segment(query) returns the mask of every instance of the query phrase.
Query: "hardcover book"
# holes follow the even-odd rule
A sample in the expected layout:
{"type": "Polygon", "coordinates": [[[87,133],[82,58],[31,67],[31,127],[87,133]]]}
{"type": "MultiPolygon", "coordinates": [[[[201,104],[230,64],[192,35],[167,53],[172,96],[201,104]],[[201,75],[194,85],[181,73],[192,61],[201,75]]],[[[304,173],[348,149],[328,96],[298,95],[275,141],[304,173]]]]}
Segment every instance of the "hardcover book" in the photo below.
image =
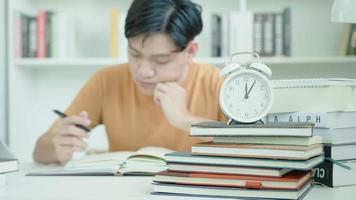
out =
{"type": "Polygon", "coordinates": [[[316,144],[307,146],[289,145],[280,145],[258,144],[216,144],[212,142],[207,142],[203,143],[200,143],[192,146],[192,154],[197,155],[210,155],[217,156],[238,157],[261,158],[281,159],[296,160],[306,160],[310,158],[314,157],[323,153],[323,148],[321,144],[316,144]]]}
{"type": "Polygon", "coordinates": [[[180,172],[164,171],[157,174],[154,178],[154,182],[165,183],[185,184],[190,185],[215,186],[230,187],[237,187],[249,189],[267,189],[290,190],[296,190],[302,187],[306,182],[310,181],[311,177],[311,171],[293,171],[281,177],[252,176],[244,175],[213,174],[211,173],[194,173],[180,172]]]}
{"type": "Polygon", "coordinates": [[[175,152],[166,154],[165,159],[168,164],[173,163],[201,164],[212,165],[240,166],[241,167],[255,167],[278,168],[285,168],[301,170],[308,170],[320,163],[324,161],[324,155],[320,155],[307,160],[281,160],[273,159],[251,158],[230,157],[212,156],[208,156],[194,155],[189,152],[175,152]]]}
{"type": "Polygon", "coordinates": [[[208,137],[215,136],[312,136],[312,128],[315,123],[293,123],[283,122],[277,123],[255,124],[236,124],[228,125],[223,122],[211,121],[207,121],[192,125],[190,132],[190,136],[210,136],[208,137]]]}

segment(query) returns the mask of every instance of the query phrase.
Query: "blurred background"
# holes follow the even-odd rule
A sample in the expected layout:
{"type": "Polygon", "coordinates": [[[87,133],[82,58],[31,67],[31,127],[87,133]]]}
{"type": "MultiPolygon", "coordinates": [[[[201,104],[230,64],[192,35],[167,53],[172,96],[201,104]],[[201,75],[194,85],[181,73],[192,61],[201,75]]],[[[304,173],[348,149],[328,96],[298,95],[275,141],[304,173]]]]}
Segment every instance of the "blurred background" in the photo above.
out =
{"type": "MultiPolygon", "coordinates": [[[[36,140],[50,125],[56,118],[51,109],[65,110],[85,81],[99,68],[127,61],[126,47],[127,43],[123,33],[125,14],[131,2],[130,0],[0,0],[0,140],[8,144],[16,156],[22,161],[32,161],[32,152],[36,140]]],[[[245,5],[235,0],[194,0],[202,6],[204,27],[202,34],[196,38],[200,46],[196,61],[222,67],[228,55],[238,51],[255,51],[262,55],[262,61],[272,68],[274,79],[335,77],[356,78],[356,59],[355,55],[356,27],[349,23],[334,23],[330,21],[333,0],[247,0],[245,5]]],[[[89,142],[92,149],[106,149],[107,145],[104,127],[98,127],[94,131],[89,142]]]]}

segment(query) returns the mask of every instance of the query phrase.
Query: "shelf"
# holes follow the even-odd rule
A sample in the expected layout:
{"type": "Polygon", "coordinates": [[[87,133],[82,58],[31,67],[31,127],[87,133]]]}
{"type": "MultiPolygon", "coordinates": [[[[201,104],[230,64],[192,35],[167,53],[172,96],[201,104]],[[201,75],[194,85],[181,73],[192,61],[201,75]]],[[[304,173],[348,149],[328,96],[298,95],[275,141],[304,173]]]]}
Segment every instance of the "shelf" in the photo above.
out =
{"type": "MultiPolygon", "coordinates": [[[[128,61],[126,59],[118,58],[89,58],[65,59],[38,59],[27,58],[15,60],[15,65],[19,67],[30,68],[38,68],[61,67],[78,67],[89,68],[94,67],[96,68],[104,66],[108,66],[126,62],[128,61]]],[[[297,64],[316,64],[320,65],[325,64],[331,65],[334,64],[356,64],[356,56],[333,56],[328,57],[262,57],[262,62],[269,65],[278,65],[293,66],[297,64]]],[[[227,58],[200,57],[199,57],[194,60],[199,63],[206,63],[219,66],[223,66],[227,58]]]]}

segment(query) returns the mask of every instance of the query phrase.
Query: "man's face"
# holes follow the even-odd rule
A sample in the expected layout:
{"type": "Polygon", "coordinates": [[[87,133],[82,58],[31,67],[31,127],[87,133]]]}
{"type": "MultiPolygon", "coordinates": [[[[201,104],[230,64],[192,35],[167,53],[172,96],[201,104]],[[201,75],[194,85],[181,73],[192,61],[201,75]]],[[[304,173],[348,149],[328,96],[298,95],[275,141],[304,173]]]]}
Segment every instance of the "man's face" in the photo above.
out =
{"type": "Polygon", "coordinates": [[[131,74],[140,92],[146,95],[153,95],[153,93],[157,83],[164,82],[180,82],[185,78],[187,66],[190,60],[187,51],[182,51],[180,52],[169,35],[157,33],[147,36],[138,36],[129,39],[128,52],[128,58],[131,74]]]}

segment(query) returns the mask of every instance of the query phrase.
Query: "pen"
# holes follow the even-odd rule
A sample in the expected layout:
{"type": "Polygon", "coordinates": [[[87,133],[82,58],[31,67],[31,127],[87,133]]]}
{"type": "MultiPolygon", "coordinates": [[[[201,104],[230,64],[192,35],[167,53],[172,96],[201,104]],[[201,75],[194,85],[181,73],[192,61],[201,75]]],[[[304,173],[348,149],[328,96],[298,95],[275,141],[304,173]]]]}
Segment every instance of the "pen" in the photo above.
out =
{"type": "MultiPolygon", "coordinates": [[[[64,113],[58,110],[54,109],[53,112],[62,118],[64,118],[68,116],[64,113]]],[[[87,132],[90,132],[90,129],[82,125],[78,124],[75,125],[75,126],[87,132]]]]}

